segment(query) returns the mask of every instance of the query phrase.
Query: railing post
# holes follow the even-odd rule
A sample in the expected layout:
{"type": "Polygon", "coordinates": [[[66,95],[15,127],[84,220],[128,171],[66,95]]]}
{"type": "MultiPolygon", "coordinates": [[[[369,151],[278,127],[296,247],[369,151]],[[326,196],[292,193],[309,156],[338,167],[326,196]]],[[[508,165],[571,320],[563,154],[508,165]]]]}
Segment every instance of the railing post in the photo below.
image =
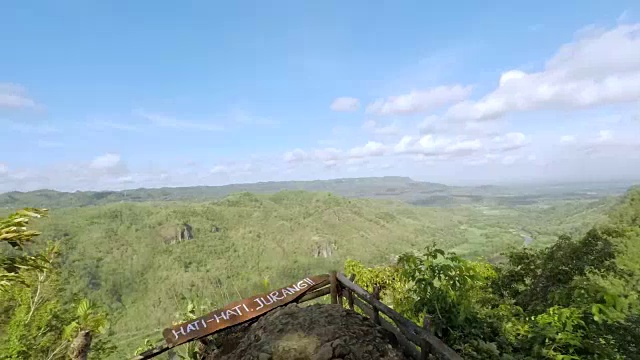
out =
{"type": "MultiPolygon", "coordinates": [[[[431,354],[430,344],[425,340],[423,340],[421,346],[421,360],[427,360],[429,357],[430,352],[431,354]]],[[[427,332],[431,333],[431,316],[429,315],[425,315],[423,319],[423,327],[427,332]]]]}
{"type": "Polygon", "coordinates": [[[331,300],[331,304],[337,304],[338,302],[338,290],[337,275],[337,271],[331,271],[330,274],[330,288],[331,300]]]}
{"type": "Polygon", "coordinates": [[[344,307],[344,300],[343,287],[342,287],[340,282],[337,280],[337,276],[336,279],[337,291],[337,295],[338,305],[339,303],[341,307],[344,307]]]}
{"type": "MultiPolygon", "coordinates": [[[[378,309],[374,306],[372,306],[373,312],[373,319],[372,319],[375,324],[380,325],[380,320],[379,313],[378,309]]],[[[381,299],[380,298],[380,287],[376,285],[374,288],[373,297],[377,300],[381,299]]]]}
{"type": "MultiPolygon", "coordinates": [[[[354,310],[354,296],[352,290],[347,288],[347,295],[348,305],[351,310],[354,310]]],[[[349,280],[353,282],[355,279],[355,274],[351,274],[349,278],[349,280]]]]}

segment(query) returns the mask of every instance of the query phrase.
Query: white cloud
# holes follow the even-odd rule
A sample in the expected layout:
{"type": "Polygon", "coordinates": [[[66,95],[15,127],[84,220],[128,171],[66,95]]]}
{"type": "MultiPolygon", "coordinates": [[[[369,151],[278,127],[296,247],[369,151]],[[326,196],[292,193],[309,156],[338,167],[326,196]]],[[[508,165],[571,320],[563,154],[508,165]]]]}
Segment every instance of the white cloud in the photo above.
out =
{"type": "Polygon", "coordinates": [[[10,191],[14,190],[27,191],[45,188],[67,191],[116,189],[121,188],[125,178],[130,175],[139,185],[151,186],[166,185],[166,181],[151,173],[141,174],[131,174],[119,154],[108,153],[97,157],[92,160],[72,163],[57,163],[42,167],[36,167],[13,170],[7,168],[7,174],[0,179],[0,191],[10,191]]]}
{"type": "Polygon", "coordinates": [[[220,174],[225,173],[229,170],[228,169],[226,166],[222,165],[215,165],[210,171],[210,173],[215,174],[220,174]]]}
{"type": "Polygon", "coordinates": [[[454,143],[448,146],[446,149],[447,152],[464,152],[468,151],[470,152],[474,151],[479,150],[483,147],[482,142],[478,139],[473,140],[465,140],[454,143]]]}
{"type": "Polygon", "coordinates": [[[9,170],[8,166],[6,164],[0,163],[0,175],[4,175],[8,174],[9,170]]]}
{"type": "Polygon", "coordinates": [[[421,155],[420,160],[427,156],[431,157],[462,156],[469,155],[483,149],[483,142],[479,139],[474,139],[452,138],[430,134],[426,134],[418,139],[410,136],[403,137],[394,147],[394,153],[399,155],[406,154],[421,155]]]}
{"type": "Polygon", "coordinates": [[[202,123],[176,119],[162,114],[150,113],[140,110],[135,110],[134,114],[148,121],[155,126],[185,130],[217,131],[221,131],[225,128],[219,124],[209,123],[202,123]]]}
{"type": "Polygon", "coordinates": [[[415,143],[415,141],[414,137],[410,136],[405,136],[395,145],[394,150],[394,152],[400,154],[408,152],[415,143]]]}
{"type": "Polygon", "coordinates": [[[426,117],[418,124],[418,128],[421,133],[424,134],[439,132],[446,129],[446,125],[442,121],[443,119],[435,115],[430,115],[426,117]]]}
{"type": "Polygon", "coordinates": [[[284,154],[282,158],[285,162],[291,164],[291,165],[298,164],[309,161],[319,161],[325,164],[325,166],[331,167],[337,165],[339,160],[343,159],[343,155],[341,150],[334,148],[330,148],[318,149],[310,151],[306,151],[298,148],[284,154]]]}
{"type": "Polygon", "coordinates": [[[517,156],[509,155],[502,157],[501,163],[504,165],[512,165],[520,158],[517,156]]]}
{"type": "Polygon", "coordinates": [[[290,163],[298,163],[304,161],[307,157],[307,153],[301,149],[298,148],[294,150],[289,152],[286,152],[283,157],[284,161],[290,163]]]}
{"type": "Polygon", "coordinates": [[[395,96],[391,96],[386,99],[379,99],[368,105],[366,111],[373,114],[380,115],[393,115],[410,114],[432,110],[450,103],[456,102],[468,97],[471,92],[471,86],[451,85],[453,86],[441,86],[422,91],[414,90],[406,94],[395,96]]]}
{"type": "Polygon", "coordinates": [[[421,137],[418,143],[420,146],[422,151],[428,153],[435,154],[443,152],[445,148],[452,144],[452,140],[448,138],[428,134],[422,137],[421,137]]]}
{"type": "Polygon", "coordinates": [[[599,131],[596,135],[585,141],[579,144],[576,148],[591,156],[614,157],[620,160],[627,159],[627,160],[640,157],[640,138],[636,135],[632,133],[625,133],[617,134],[608,129],[599,131]]]}
{"type": "Polygon", "coordinates": [[[252,174],[255,169],[254,165],[250,163],[242,163],[228,162],[230,163],[221,164],[214,166],[210,171],[209,169],[209,174],[216,175],[223,175],[227,177],[240,176],[244,176],[252,174]]]}
{"type": "Polygon", "coordinates": [[[369,159],[363,158],[350,158],[346,160],[346,164],[349,165],[360,165],[365,164],[369,162],[369,159]]]}
{"type": "Polygon", "coordinates": [[[360,105],[359,99],[351,97],[339,97],[332,102],[330,106],[331,110],[339,112],[353,112],[358,110],[360,105]]]}
{"type": "Polygon", "coordinates": [[[532,73],[515,70],[505,72],[500,79],[498,88],[477,101],[466,101],[452,106],[446,113],[447,119],[465,121],[472,120],[476,121],[497,119],[509,113],[516,112],[552,109],[575,109],[636,101],[640,96],[640,24],[622,25],[608,31],[597,29],[585,33],[577,40],[561,47],[555,55],[547,62],[543,71],[532,73]]]}
{"type": "Polygon", "coordinates": [[[0,108],[11,108],[15,109],[20,108],[31,108],[36,106],[35,101],[28,97],[25,88],[21,86],[16,84],[6,83],[0,83],[0,108]]]}
{"type": "Polygon", "coordinates": [[[564,135],[560,137],[560,142],[564,144],[568,144],[573,143],[576,141],[576,137],[573,135],[564,135]]]}
{"type": "Polygon", "coordinates": [[[341,151],[335,148],[326,148],[324,149],[316,150],[314,154],[316,158],[317,158],[322,161],[334,161],[339,159],[341,155],[341,151]]]}
{"type": "Polygon", "coordinates": [[[514,150],[521,148],[525,146],[529,143],[526,136],[522,133],[518,132],[511,132],[506,134],[494,137],[493,141],[498,147],[502,151],[514,150]]]}
{"type": "Polygon", "coordinates": [[[377,142],[373,141],[369,141],[367,144],[361,147],[357,147],[350,150],[349,155],[354,158],[360,158],[376,156],[382,156],[387,152],[388,148],[384,144],[377,142]]]}
{"type": "Polygon", "coordinates": [[[418,125],[418,129],[421,134],[433,134],[437,133],[455,135],[480,136],[492,136],[500,133],[504,123],[499,121],[487,122],[479,122],[471,121],[459,122],[451,121],[441,116],[433,115],[429,115],[422,120],[418,125]]]}
{"type": "Polygon", "coordinates": [[[126,176],[122,176],[117,178],[116,181],[120,183],[127,184],[133,183],[134,181],[134,177],[130,175],[126,176]]]}
{"type": "Polygon", "coordinates": [[[336,160],[328,160],[323,162],[326,167],[331,168],[336,167],[338,163],[338,161],[336,160]]]}
{"type": "MultiPolygon", "coordinates": [[[[528,140],[524,134],[515,132],[511,132],[490,139],[484,138],[471,138],[463,136],[446,136],[434,134],[426,134],[419,138],[409,136],[405,136],[393,147],[393,152],[398,155],[409,154],[426,156],[437,159],[448,159],[453,156],[458,158],[471,157],[488,152],[508,152],[517,150],[529,144],[528,140]]],[[[469,158],[468,161],[475,161],[469,158]]]]}
{"type": "Polygon", "coordinates": [[[597,141],[600,142],[607,142],[613,140],[613,132],[610,130],[601,130],[598,135],[597,141]]]}
{"type": "Polygon", "coordinates": [[[92,160],[89,166],[93,169],[106,169],[113,168],[119,165],[121,160],[120,155],[116,154],[108,153],[97,157],[92,160]]]}

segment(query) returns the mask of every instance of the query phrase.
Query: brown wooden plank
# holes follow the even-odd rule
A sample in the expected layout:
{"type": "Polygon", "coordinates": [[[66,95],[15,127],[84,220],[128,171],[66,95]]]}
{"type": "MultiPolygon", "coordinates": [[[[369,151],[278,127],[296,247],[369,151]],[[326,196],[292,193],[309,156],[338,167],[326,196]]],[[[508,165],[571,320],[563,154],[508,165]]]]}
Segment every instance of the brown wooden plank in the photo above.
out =
{"type": "Polygon", "coordinates": [[[439,339],[418,326],[375,298],[365,290],[352,282],[343,274],[339,273],[336,278],[344,287],[350,289],[363,300],[379,310],[395,322],[401,330],[402,326],[411,333],[420,338],[424,339],[430,346],[433,354],[442,359],[449,360],[462,360],[461,356],[439,339]]]}
{"type": "Polygon", "coordinates": [[[304,279],[292,285],[267,293],[234,302],[199,318],[164,329],[163,336],[168,346],[173,347],[210,334],[220,330],[246,321],[266,313],[275,308],[286,304],[299,298],[312,289],[316,285],[326,280],[328,276],[325,274],[304,279]]]}
{"type": "MultiPolygon", "coordinates": [[[[420,353],[415,345],[404,336],[400,330],[400,329],[390,322],[383,318],[380,318],[380,326],[394,334],[404,354],[409,357],[415,360],[420,360],[420,353]]],[[[365,314],[371,318],[373,315],[373,311],[372,307],[363,301],[358,298],[354,298],[354,305],[361,309],[365,314]]]]}
{"type": "Polygon", "coordinates": [[[335,271],[331,271],[329,277],[330,281],[331,295],[331,304],[337,304],[338,283],[337,278],[337,272],[335,271]]]}
{"type": "Polygon", "coordinates": [[[306,294],[298,300],[296,302],[300,303],[312,300],[330,294],[330,287],[324,287],[306,294]]]}
{"type": "Polygon", "coordinates": [[[131,360],[147,360],[155,357],[173,348],[165,344],[162,344],[144,352],[132,358],[131,360]]]}
{"type": "MultiPolygon", "coordinates": [[[[353,294],[351,290],[349,289],[345,289],[347,292],[347,299],[349,308],[352,310],[354,309],[353,294]]],[[[355,274],[351,274],[349,278],[352,282],[353,282],[355,278],[355,274]]]]}
{"type": "MultiPolygon", "coordinates": [[[[395,324],[396,327],[403,335],[406,338],[417,346],[419,346],[423,343],[421,337],[407,329],[406,327],[399,324],[395,324]]],[[[374,308],[372,306],[358,296],[354,296],[354,303],[360,308],[362,308],[361,304],[366,304],[370,309],[374,308]]],[[[373,310],[371,310],[371,317],[373,314],[373,310]]]]}
{"type": "MultiPolygon", "coordinates": [[[[373,322],[379,325],[380,323],[380,317],[379,312],[377,308],[373,307],[373,316],[372,318],[373,322]]],[[[375,287],[374,285],[374,291],[372,295],[374,299],[379,300],[380,298],[380,287],[376,285],[375,287]]]]}
{"type": "MultiPolygon", "coordinates": [[[[427,341],[423,341],[423,343],[421,346],[421,360],[426,360],[429,358],[429,354],[433,351],[431,350],[430,345],[427,341]]],[[[427,332],[431,333],[430,325],[431,323],[431,316],[427,315],[425,315],[423,319],[423,327],[427,332]]]]}

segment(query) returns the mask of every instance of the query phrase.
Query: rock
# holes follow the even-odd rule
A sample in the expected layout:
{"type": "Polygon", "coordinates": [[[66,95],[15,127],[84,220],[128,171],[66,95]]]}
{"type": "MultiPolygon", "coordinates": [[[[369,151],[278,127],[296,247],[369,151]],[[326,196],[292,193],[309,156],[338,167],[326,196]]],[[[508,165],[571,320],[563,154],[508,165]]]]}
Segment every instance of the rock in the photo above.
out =
{"type": "Polygon", "coordinates": [[[222,332],[214,336],[218,349],[205,353],[204,360],[233,360],[237,359],[258,360],[363,360],[367,359],[400,360],[406,359],[399,349],[393,335],[359,314],[338,305],[312,305],[308,306],[293,304],[273,310],[250,324],[244,324],[222,332]]]}
{"type": "Polygon", "coordinates": [[[193,229],[191,225],[187,223],[185,223],[180,227],[178,228],[178,232],[177,241],[179,242],[187,240],[192,240],[194,237],[193,233],[193,229]]]}
{"type": "Polygon", "coordinates": [[[321,347],[320,348],[313,357],[313,360],[331,360],[333,357],[333,348],[330,343],[326,343],[328,344],[325,344],[321,347]]]}
{"type": "Polygon", "coordinates": [[[321,239],[318,237],[313,237],[314,244],[312,250],[312,254],[315,258],[320,257],[327,258],[333,256],[333,250],[338,249],[334,242],[326,239],[321,239]]]}
{"type": "Polygon", "coordinates": [[[349,348],[339,339],[331,343],[333,349],[333,353],[335,357],[343,357],[347,356],[350,352],[349,348]]]}

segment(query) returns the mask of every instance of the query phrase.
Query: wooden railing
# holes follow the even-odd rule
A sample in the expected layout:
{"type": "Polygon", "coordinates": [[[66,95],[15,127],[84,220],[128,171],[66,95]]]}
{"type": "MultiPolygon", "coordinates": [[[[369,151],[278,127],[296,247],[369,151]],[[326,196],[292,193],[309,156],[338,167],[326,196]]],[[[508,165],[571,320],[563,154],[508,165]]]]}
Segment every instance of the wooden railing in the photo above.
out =
{"type": "MultiPolygon", "coordinates": [[[[375,323],[392,333],[396,339],[405,356],[415,360],[422,360],[433,358],[444,360],[462,360],[462,357],[430,332],[428,318],[424,322],[422,327],[407,319],[379,300],[379,288],[374,289],[374,294],[369,293],[354,282],[354,276],[347,278],[344,274],[333,271],[329,275],[329,279],[315,285],[312,290],[293,302],[302,303],[330,295],[330,303],[344,305],[345,298],[348,306],[352,311],[357,307],[375,323]],[[379,315],[384,314],[390,321],[379,315]]],[[[170,349],[165,343],[135,357],[131,360],[143,360],[150,359],[170,349]]],[[[250,321],[257,321],[257,317],[250,321]]]]}
{"type": "Polygon", "coordinates": [[[428,318],[425,318],[424,327],[420,327],[380,301],[379,296],[380,289],[376,288],[372,294],[355,284],[353,274],[349,279],[342,273],[331,272],[330,276],[331,290],[331,303],[339,303],[344,306],[343,299],[347,299],[348,307],[353,310],[356,306],[374,322],[394,334],[405,355],[413,359],[420,360],[428,359],[432,355],[439,359],[446,360],[462,360],[462,357],[430,332],[428,318]],[[386,315],[391,321],[380,317],[380,313],[386,315]],[[334,277],[337,289],[334,291],[333,281],[334,277]]]}

